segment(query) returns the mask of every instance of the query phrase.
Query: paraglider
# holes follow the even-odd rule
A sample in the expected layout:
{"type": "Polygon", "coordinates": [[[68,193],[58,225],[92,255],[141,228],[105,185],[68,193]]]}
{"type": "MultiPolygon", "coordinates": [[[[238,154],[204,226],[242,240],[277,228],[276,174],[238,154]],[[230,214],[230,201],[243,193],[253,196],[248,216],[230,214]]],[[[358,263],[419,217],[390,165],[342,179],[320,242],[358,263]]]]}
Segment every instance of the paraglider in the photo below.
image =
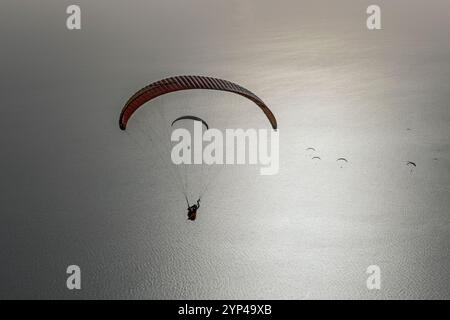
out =
{"type": "Polygon", "coordinates": [[[317,160],[321,160],[321,158],[317,156],[315,156],[311,158],[312,160],[317,159],[317,160]]]}
{"type": "Polygon", "coordinates": [[[407,161],[407,166],[412,166],[416,167],[416,164],[415,163],[411,161],[407,161]]]}
{"type": "Polygon", "coordinates": [[[126,130],[128,121],[138,108],[147,102],[159,96],[177,91],[196,89],[215,90],[231,92],[242,96],[254,102],[265,114],[274,130],[277,130],[277,121],[272,112],[262,100],[249,90],[232,82],[225,80],[210,77],[200,76],[194,76],[189,75],[185,76],[177,76],[164,79],[154,82],[138,91],[127,101],[120,114],[119,123],[120,129],[126,130]]]}
{"type": "MultiPolygon", "coordinates": [[[[188,220],[193,221],[195,221],[197,215],[197,211],[200,207],[200,198],[198,199],[196,204],[190,205],[188,200],[186,196],[187,207],[188,206],[187,211],[188,209],[187,217],[188,215],[188,220]]],[[[209,130],[209,126],[206,121],[200,118],[195,116],[187,115],[188,116],[183,116],[179,117],[172,122],[171,126],[173,127],[175,123],[176,123],[183,120],[191,120],[201,122],[204,127],[208,130],[209,130]]]]}
{"type": "Polygon", "coordinates": [[[316,150],[314,147],[309,147],[305,149],[307,153],[306,156],[308,157],[312,157],[314,154],[315,156],[316,150]]]}
{"type": "Polygon", "coordinates": [[[409,168],[410,166],[410,173],[412,173],[414,168],[417,167],[416,163],[411,161],[407,161],[406,164],[409,168]]]}
{"type": "Polygon", "coordinates": [[[194,116],[183,116],[174,120],[171,125],[173,127],[174,124],[179,121],[184,120],[189,120],[198,121],[202,123],[206,128],[208,131],[209,129],[209,125],[202,119],[198,117],[194,116]]]}
{"type": "MultiPolygon", "coordinates": [[[[274,115],[267,105],[257,96],[252,92],[242,86],[226,80],[211,77],[190,75],[185,75],[166,78],[152,83],[138,91],[130,97],[123,107],[119,119],[119,125],[120,129],[126,131],[128,122],[138,109],[146,103],[160,96],[178,91],[191,90],[195,89],[212,90],[234,93],[250,100],[263,112],[270,123],[272,129],[277,130],[277,121],[274,115]]],[[[195,221],[200,204],[200,199],[211,181],[203,181],[204,170],[202,165],[203,159],[198,167],[202,170],[198,180],[196,177],[190,180],[199,183],[198,192],[196,194],[197,204],[189,205],[189,198],[194,197],[194,191],[189,191],[193,194],[188,195],[189,185],[188,181],[189,176],[186,175],[186,166],[180,166],[185,170],[184,175],[175,168],[175,172],[174,176],[178,181],[182,190],[188,206],[188,220],[195,221]]],[[[166,124],[172,127],[178,122],[184,120],[191,120],[200,122],[209,131],[209,124],[198,116],[188,115],[183,115],[166,124]]],[[[165,133],[150,126],[148,126],[149,130],[156,132],[154,140],[152,135],[149,140],[158,142],[158,137],[165,133]]],[[[158,124],[164,125],[167,121],[159,121],[158,124]]],[[[170,144],[166,143],[165,147],[171,149],[170,144]]],[[[171,164],[179,165],[172,160],[171,164]]],[[[170,150],[166,150],[170,156],[171,154],[170,150]]],[[[163,120],[166,120],[164,115],[162,115],[163,120]]],[[[164,148],[164,143],[159,144],[164,148]]],[[[167,131],[166,135],[171,135],[167,131]]],[[[196,166],[190,166],[195,169],[196,166]]]]}
{"type": "Polygon", "coordinates": [[[343,162],[348,163],[348,160],[345,158],[341,158],[343,157],[340,158],[339,157],[336,161],[341,164],[340,167],[341,168],[343,168],[343,162]]]}

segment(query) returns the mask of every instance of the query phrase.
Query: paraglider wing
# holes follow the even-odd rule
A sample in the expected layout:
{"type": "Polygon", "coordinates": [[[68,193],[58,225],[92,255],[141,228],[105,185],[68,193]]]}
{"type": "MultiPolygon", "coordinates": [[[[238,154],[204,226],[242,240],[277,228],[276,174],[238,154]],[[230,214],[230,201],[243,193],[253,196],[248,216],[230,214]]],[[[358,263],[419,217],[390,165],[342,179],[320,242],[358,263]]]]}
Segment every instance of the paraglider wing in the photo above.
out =
{"type": "Polygon", "coordinates": [[[316,149],[311,147],[310,147],[305,150],[309,151],[308,150],[316,151],[316,149]]]}
{"type": "Polygon", "coordinates": [[[273,129],[277,130],[277,122],[275,117],[271,111],[263,101],[252,92],[236,84],[229,81],[210,77],[200,76],[177,76],[164,79],[150,84],[137,92],[127,101],[120,114],[119,125],[122,130],[125,130],[129,120],[135,111],[145,103],[161,95],[181,90],[200,89],[217,90],[231,92],[242,96],[252,101],[263,111],[270,122],[273,129]]]}
{"type": "Polygon", "coordinates": [[[344,158],[339,158],[335,161],[344,161],[348,163],[348,160],[344,158]]]}
{"type": "Polygon", "coordinates": [[[321,160],[321,158],[317,156],[310,158],[312,159],[316,159],[321,160]]]}
{"type": "Polygon", "coordinates": [[[207,130],[209,129],[209,125],[202,119],[198,117],[194,116],[183,116],[174,120],[171,125],[172,126],[177,122],[181,120],[185,120],[185,119],[197,121],[201,122],[206,128],[207,130]]]}
{"type": "Polygon", "coordinates": [[[412,166],[416,167],[416,164],[413,162],[409,161],[408,160],[407,165],[414,165],[412,166]]]}

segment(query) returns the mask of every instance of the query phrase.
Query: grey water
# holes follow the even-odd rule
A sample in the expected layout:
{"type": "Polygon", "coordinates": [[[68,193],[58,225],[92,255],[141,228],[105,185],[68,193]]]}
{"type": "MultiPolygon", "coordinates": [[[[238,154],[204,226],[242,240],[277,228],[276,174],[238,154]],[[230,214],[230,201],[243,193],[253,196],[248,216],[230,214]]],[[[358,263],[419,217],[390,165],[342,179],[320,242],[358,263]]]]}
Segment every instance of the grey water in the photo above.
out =
{"type": "MultiPolygon", "coordinates": [[[[448,1],[377,1],[382,10],[382,30],[370,31],[365,27],[366,9],[372,1],[213,1],[199,0],[177,1],[78,1],[82,11],[82,30],[69,32],[65,27],[66,3],[57,1],[23,2],[7,0],[0,4],[1,49],[0,54],[1,161],[0,198],[0,298],[181,299],[448,299],[450,270],[450,39],[450,6],[448,1]],[[262,98],[278,118],[280,138],[280,173],[263,177],[256,166],[228,167],[217,178],[203,198],[198,220],[193,223],[186,222],[186,203],[169,168],[154,148],[138,148],[130,134],[118,129],[118,116],[125,101],[138,89],[161,78],[181,74],[198,74],[227,79],[245,86],[262,98]],[[82,290],[70,292],[66,287],[66,267],[72,264],[81,266],[82,290]],[[366,268],[372,264],[381,267],[381,290],[366,289],[366,268]],[[343,156],[350,161],[342,165],[335,160],[343,156]],[[407,160],[418,164],[413,169],[406,165],[407,160]]],[[[240,109],[238,97],[227,97],[233,104],[228,110],[190,103],[198,98],[174,95],[155,103],[171,119],[170,110],[195,110],[212,122],[225,119],[234,126],[266,126],[265,117],[246,101],[240,109]]]]}

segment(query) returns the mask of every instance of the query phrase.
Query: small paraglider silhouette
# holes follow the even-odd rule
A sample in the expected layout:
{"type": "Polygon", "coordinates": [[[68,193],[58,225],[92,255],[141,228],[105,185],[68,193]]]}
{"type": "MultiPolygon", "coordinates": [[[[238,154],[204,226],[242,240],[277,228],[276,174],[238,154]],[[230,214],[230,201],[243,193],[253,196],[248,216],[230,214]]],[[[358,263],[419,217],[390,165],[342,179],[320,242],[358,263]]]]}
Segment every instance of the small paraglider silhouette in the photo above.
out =
{"type": "Polygon", "coordinates": [[[341,168],[343,168],[343,164],[342,164],[343,162],[348,163],[348,160],[346,158],[340,157],[342,158],[338,158],[336,161],[341,164],[340,167],[341,168]]]}
{"type": "Polygon", "coordinates": [[[184,116],[179,117],[172,122],[171,126],[173,127],[175,123],[176,123],[182,120],[190,120],[197,121],[201,122],[203,126],[205,126],[207,130],[209,130],[209,126],[208,123],[199,117],[188,115],[184,116]]]}
{"type": "Polygon", "coordinates": [[[412,173],[414,168],[416,167],[416,163],[415,163],[411,161],[407,161],[406,164],[409,168],[410,166],[410,173],[412,173]]]}
{"type": "Polygon", "coordinates": [[[313,156],[316,151],[316,149],[312,147],[309,147],[305,149],[307,153],[308,158],[309,157],[313,156]]]}
{"type": "Polygon", "coordinates": [[[322,159],[318,156],[315,156],[311,158],[313,160],[318,159],[316,160],[320,160],[322,159]]]}

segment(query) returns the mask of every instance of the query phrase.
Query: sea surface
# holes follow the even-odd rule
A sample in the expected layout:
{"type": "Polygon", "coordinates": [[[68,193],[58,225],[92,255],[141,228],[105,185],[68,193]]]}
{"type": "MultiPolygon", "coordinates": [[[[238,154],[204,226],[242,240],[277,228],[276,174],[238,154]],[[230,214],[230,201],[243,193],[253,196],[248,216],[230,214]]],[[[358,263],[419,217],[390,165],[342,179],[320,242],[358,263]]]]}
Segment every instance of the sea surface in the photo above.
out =
{"type": "MultiPolygon", "coordinates": [[[[69,32],[65,27],[66,2],[44,0],[38,2],[3,0],[0,6],[1,51],[0,56],[1,163],[0,196],[0,298],[181,299],[442,299],[450,298],[450,142],[450,5],[448,1],[377,1],[382,10],[382,30],[368,31],[365,23],[368,1],[195,1],[78,1],[82,10],[82,30],[69,32]],[[186,221],[186,202],[160,137],[165,122],[187,113],[203,117],[214,128],[270,128],[261,111],[245,99],[227,94],[196,93],[172,94],[151,103],[130,122],[130,131],[122,132],[117,125],[122,106],[134,92],[157,79],[182,74],[196,74],[228,79],[253,91],[270,106],[279,121],[280,169],[277,175],[261,176],[258,166],[226,166],[216,174],[190,173],[191,183],[201,189],[210,180],[196,222],[186,221]],[[73,264],[81,267],[82,290],[70,292],[66,287],[66,267],[73,264]],[[374,264],[381,268],[381,290],[367,290],[367,268],[374,264]],[[145,146],[139,144],[139,132],[149,132],[154,141],[145,146]],[[349,163],[337,163],[339,157],[345,157],[349,163]]],[[[190,189],[190,196],[193,201],[197,191],[190,189]]]]}

